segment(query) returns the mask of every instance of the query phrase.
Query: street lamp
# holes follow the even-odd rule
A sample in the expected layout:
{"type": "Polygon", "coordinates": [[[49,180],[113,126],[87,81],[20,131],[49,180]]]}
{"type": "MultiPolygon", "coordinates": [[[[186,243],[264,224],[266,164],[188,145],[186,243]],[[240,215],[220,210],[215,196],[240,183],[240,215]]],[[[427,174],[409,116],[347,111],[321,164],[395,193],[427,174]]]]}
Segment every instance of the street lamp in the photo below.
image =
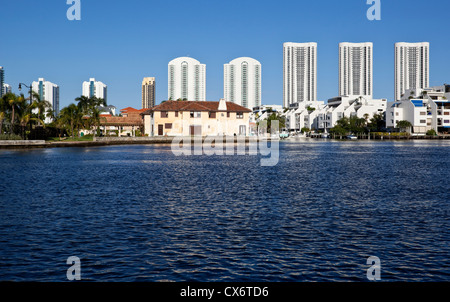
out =
{"type": "Polygon", "coordinates": [[[30,106],[32,103],[32,85],[28,86],[28,85],[21,83],[19,83],[19,87],[18,88],[20,92],[22,89],[22,85],[28,88],[30,91],[29,90],[30,96],[30,106]]]}

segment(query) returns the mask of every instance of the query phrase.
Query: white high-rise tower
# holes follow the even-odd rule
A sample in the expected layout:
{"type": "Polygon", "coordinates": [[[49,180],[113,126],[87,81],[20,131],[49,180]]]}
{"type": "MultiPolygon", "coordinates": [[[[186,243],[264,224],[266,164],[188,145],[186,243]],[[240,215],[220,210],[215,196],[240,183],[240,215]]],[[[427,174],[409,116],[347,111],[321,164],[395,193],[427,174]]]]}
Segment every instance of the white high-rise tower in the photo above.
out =
{"type": "MultiPolygon", "coordinates": [[[[58,115],[59,113],[60,91],[59,86],[51,82],[47,81],[43,78],[39,78],[38,81],[32,82],[32,90],[38,94],[41,100],[44,100],[49,102],[55,115],[58,115]]],[[[45,118],[45,123],[49,123],[53,121],[49,118],[45,118]]]]}
{"type": "Polygon", "coordinates": [[[365,43],[339,43],[339,96],[365,96],[372,97],[373,93],[373,44],[369,42],[365,43]]]}
{"type": "Polygon", "coordinates": [[[261,66],[260,62],[252,58],[246,57],[241,57],[233,60],[229,63],[224,65],[224,98],[226,102],[232,102],[252,110],[253,108],[261,105],[261,66]]]}
{"type": "Polygon", "coordinates": [[[103,99],[107,102],[107,85],[99,81],[96,81],[95,78],[91,78],[87,81],[83,82],[82,91],[82,95],[88,97],[95,97],[103,99]]]}
{"type": "Polygon", "coordinates": [[[169,62],[168,67],[168,96],[169,100],[176,100],[178,99],[192,101],[206,101],[206,65],[201,63],[195,59],[187,57],[179,57],[169,62]]]}
{"type": "Polygon", "coordinates": [[[419,89],[429,88],[429,42],[415,43],[406,43],[402,42],[395,44],[395,101],[400,100],[405,91],[412,88],[416,93],[419,89]]]}
{"type": "Polygon", "coordinates": [[[283,107],[288,107],[292,104],[317,100],[317,43],[296,43],[288,42],[283,44],[283,107]]]}

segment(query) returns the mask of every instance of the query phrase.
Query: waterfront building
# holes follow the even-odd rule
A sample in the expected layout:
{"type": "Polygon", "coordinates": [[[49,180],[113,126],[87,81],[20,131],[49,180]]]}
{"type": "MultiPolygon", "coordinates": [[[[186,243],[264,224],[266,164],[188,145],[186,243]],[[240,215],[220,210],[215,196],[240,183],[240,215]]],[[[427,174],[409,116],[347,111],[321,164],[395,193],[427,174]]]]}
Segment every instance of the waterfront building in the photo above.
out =
{"type": "Polygon", "coordinates": [[[258,131],[257,132],[258,126],[258,122],[262,121],[268,118],[273,113],[282,115],[283,113],[283,109],[282,105],[261,105],[253,108],[253,112],[250,115],[250,135],[256,135],[258,131]]]}
{"type": "Polygon", "coordinates": [[[242,136],[249,136],[249,122],[251,110],[237,104],[222,99],[218,102],[200,101],[166,101],[142,113],[144,124],[145,134],[152,136],[188,136],[192,135],[201,136],[233,136],[237,135],[242,136]]]}
{"type": "Polygon", "coordinates": [[[283,107],[288,108],[292,105],[304,102],[317,101],[317,43],[297,43],[287,42],[283,44],[283,107]]]}
{"type": "Polygon", "coordinates": [[[373,44],[369,42],[363,43],[349,43],[345,42],[339,44],[339,96],[362,96],[371,98],[373,94],[373,44]]]}
{"type": "Polygon", "coordinates": [[[195,59],[187,57],[179,57],[169,62],[168,67],[168,96],[169,100],[181,100],[202,101],[206,101],[206,65],[201,63],[195,59]]]}
{"type": "Polygon", "coordinates": [[[156,86],[155,77],[146,77],[143,79],[142,86],[142,109],[146,109],[151,108],[156,105],[155,104],[155,100],[156,86]]]}
{"type": "Polygon", "coordinates": [[[437,133],[450,133],[450,85],[443,85],[441,86],[433,87],[422,89],[407,89],[404,93],[402,98],[398,101],[389,103],[386,114],[386,124],[387,128],[398,129],[398,121],[407,121],[411,123],[411,132],[418,135],[423,134],[433,129],[437,133]]]}
{"type": "MultiPolygon", "coordinates": [[[[44,100],[50,103],[54,114],[56,117],[59,113],[60,93],[60,89],[58,85],[49,81],[47,81],[43,78],[39,78],[38,81],[32,81],[32,90],[38,94],[41,100],[44,100]]],[[[52,122],[52,118],[46,117],[44,122],[47,124],[52,122]]]]}
{"type": "Polygon", "coordinates": [[[0,66],[0,99],[4,94],[3,88],[4,82],[4,70],[2,66],[0,66]]]}
{"type": "Polygon", "coordinates": [[[366,96],[340,96],[328,100],[326,104],[322,101],[310,102],[306,102],[296,107],[292,107],[284,113],[286,118],[286,130],[293,132],[299,132],[303,128],[316,129],[329,130],[335,126],[338,120],[344,117],[350,117],[355,116],[359,118],[371,118],[376,114],[385,112],[387,107],[387,99],[373,99],[366,96]]]}
{"type": "Polygon", "coordinates": [[[415,43],[407,43],[401,42],[395,44],[395,102],[401,99],[403,94],[409,89],[414,90],[420,90],[429,87],[429,42],[415,43]]]}
{"type": "Polygon", "coordinates": [[[233,60],[227,64],[224,64],[224,98],[226,102],[232,102],[251,110],[255,107],[261,106],[261,66],[260,62],[252,58],[246,57],[241,57],[233,60]]]}
{"type": "Polygon", "coordinates": [[[314,101],[310,102],[303,102],[291,107],[283,113],[286,119],[286,130],[293,132],[300,132],[302,128],[307,128],[311,129],[316,128],[314,123],[318,112],[325,106],[323,101],[314,101]]]}
{"type": "Polygon", "coordinates": [[[387,99],[375,99],[365,96],[340,96],[328,100],[326,105],[320,114],[318,114],[316,121],[316,129],[328,129],[332,128],[336,125],[337,121],[345,117],[349,118],[355,116],[358,118],[367,118],[368,120],[376,114],[385,113],[387,106],[387,99]]]}
{"type": "Polygon", "coordinates": [[[91,78],[87,81],[83,82],[82,87],[82,95],[90,98],[91,97],[95,97],[103,99],[107,102],[107,85],[99,81],[96,81],[95,78],[91,78]]]}

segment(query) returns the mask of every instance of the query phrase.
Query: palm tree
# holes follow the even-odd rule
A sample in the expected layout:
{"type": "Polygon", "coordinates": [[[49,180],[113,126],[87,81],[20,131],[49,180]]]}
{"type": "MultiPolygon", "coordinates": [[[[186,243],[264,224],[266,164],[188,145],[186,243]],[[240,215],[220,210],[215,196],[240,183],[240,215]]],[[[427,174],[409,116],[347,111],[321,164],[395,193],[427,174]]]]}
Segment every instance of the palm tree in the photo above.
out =
{"type": "MultiPolygon", "coordinates": [[[[43,120],[45,119],[46,111],[51,108],[52,108],[51,103],[45,100],[42,100],[39,94],[33,91],[32,94],[33,101],[32,103],[34,108],[32,109],[38,109],[37,118],[42,121],[43,120]]],[[[42,122],[43,123],[39,122],[43,125],[45,124],[42,122]]]]}
{"type": "Polygon", "coordinates": [[[72,103],[68,106],[63,108],[60,113],[60,119],[66,126],[70,127],[71,133],[72,138],[74,138],[74,131],[79,125],[81,121],[82,114],[80,108],[76,105],[72,103]]]}
{"type": "Polygon", "coordinates": [[[33,117],[31,116],[33,116],[31,112],[32,111],[25,111],[24,114],[21,115],[19,119],[19,123],[21,127],[22,135],[22,136],[25,140],[25,129],[27,126],[31,121],[35,121],[41,123],[45,129],[45,125],[44,123],[41,119],[33,117]]]}
{"type": "Polygon", "coordinates": [[[27,103],[23,95],[19,96],[13,93],[9,93],[5,95],[5,99],[9,108],[11,111],[11,126],[10,133],[12,134],[14,133],[14,129],[15,121],[17,116],[16,115],[17,112],[24,111],[25,104],[27,103]]]}

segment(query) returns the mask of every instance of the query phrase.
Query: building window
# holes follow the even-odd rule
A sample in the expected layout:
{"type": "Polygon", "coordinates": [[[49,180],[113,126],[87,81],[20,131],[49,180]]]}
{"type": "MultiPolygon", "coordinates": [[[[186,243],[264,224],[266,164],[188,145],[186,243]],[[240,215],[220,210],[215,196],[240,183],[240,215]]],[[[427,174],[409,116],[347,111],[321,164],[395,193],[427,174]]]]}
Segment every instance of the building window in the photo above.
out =
{"type": "Polygon", "coordinates": [[[450,120],[444,120],[445,125],[446,124],[449,124],[450,122],[450,120]]]}
{"type": "Polygon", "coordinates": [[[201,118],[201,112],[196,112],[192,111],[191,113],[190,111],[190,117],[193,118],[201,118]]]}
{"type": "Polygon", "coordinates": [[[213,118],[212,119],[216,118],[216,112],[209,112],[209,118],[213,118]]]}
{"type": "Polygon", "coordinates": [[[168,112],[166,111],[161,111],[161,118],[168,118],[168,112]]]}
{"type": "Polygon", "coordinates": [[[177,111],[175,111],[175,117],[178,117],[179,116],[179,112],[177,111]]]}
{"type": "Polygon", "coordinates": [[[227,112],[227,118],[230,118],[230,112],[227,112]]]}
{"type": "Polygon", "coordinates": [[[237,112],[236,114],[236,118],[239,119],[243,119],[243,112],[237,112]]]}
{"type": "Polygon", "coordinates": [[[425,120],[420,120],[420,123],[424,124],[428,121],[425,120]]]}
{"type": "Polygon", "coordinates": [[[172,123],[166,123],[165,125],[165,129],[172,129],[172,123]]]}
{"type": "Polygon", "coordinates": [[[426,115],[426,112],[420,112],[420,115],[426,115]]]}

